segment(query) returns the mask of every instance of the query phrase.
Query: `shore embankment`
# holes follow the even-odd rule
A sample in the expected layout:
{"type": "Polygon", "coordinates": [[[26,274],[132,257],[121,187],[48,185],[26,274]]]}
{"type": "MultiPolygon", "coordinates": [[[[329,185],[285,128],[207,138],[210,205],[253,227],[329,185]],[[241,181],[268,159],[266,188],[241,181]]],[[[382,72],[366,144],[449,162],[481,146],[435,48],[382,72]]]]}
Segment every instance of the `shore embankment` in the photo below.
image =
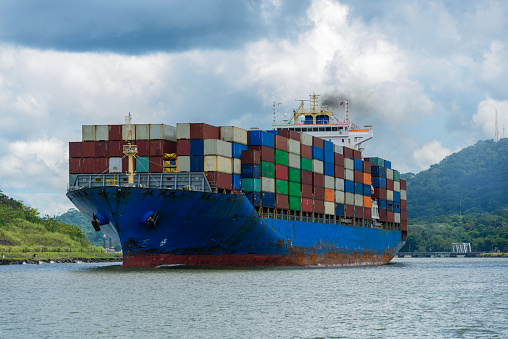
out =
{"type": "Polygon", "coordinates": [[[6,253],[0,254],[0,265],[34,264],[41,263],[71,263],[82,262],[87,263],[110,262],[115,262],[122,261],[123,257],[122,253],[100,253],[102,254],[94,253],[65,253],[51,252],[42,254],[38,253],[6,253]]]}

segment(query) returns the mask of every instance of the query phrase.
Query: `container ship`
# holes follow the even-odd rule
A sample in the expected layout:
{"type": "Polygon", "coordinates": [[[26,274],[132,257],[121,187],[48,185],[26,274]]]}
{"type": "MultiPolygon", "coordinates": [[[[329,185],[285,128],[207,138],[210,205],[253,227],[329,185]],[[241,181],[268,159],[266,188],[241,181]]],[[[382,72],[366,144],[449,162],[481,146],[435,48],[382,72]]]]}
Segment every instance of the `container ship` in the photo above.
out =
{"type": "Polygon", "coordinates": [[[388,263],[405,243],[407,234],[406,183],[388,161],[377,157],[362,158],[363,143],[373,137],[372,126],[358,127],[349,121],[347,102],[341,102],[346,114],[338,117],[325,107],[318,107],[318,95],[311,94],[310,109],[305,109],[303,101],[289,119],[287,115],[279,122],[275,104],[272,130],[244,129],[232,126],[214,126],[203,123],[178,123],[174,126],[163,124],[131,124],[130,114],[123,125],[82,125],[82,141],[69,143],[69,183],[67,196],[90,221],[96,231],[103,231],[122,245],[124,266],[153,268],[171,266],[349,266],[380,265],[388,263]]]}

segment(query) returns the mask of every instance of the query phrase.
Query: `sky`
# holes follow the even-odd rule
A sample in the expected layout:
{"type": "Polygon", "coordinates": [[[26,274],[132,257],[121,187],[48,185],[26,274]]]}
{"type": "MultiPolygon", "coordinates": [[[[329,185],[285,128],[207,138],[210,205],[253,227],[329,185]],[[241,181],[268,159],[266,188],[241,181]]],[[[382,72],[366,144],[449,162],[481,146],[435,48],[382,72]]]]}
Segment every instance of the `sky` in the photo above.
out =
{"type": "Polygon", "coordinates": [[[2,0],[0,4],[0,135],[0,189],[9,196],[39,210],[42,215],[58,215],[73,207],[65,195],[68,182],[68,141],[81,141],[81,125],[122,124],[130,111],[133,123],[162,123],[175,126],[179,122],[203,122],[219,126],[270,129],[273,118],[273,102],[279,103],[278,113],[289,113],[313,92],[330,103],[348,100],[351,120],[359,126],[373,125],[374,139],[367,142],[364,156],[378,156],[392,161],[392,167],[402,172],[418,173],[452,153],[486,139],[495,139],[496,113],[500,138],[508,124],[508,1],[324,0],[191,0],[187,1],[69,0],[2,0]]]}

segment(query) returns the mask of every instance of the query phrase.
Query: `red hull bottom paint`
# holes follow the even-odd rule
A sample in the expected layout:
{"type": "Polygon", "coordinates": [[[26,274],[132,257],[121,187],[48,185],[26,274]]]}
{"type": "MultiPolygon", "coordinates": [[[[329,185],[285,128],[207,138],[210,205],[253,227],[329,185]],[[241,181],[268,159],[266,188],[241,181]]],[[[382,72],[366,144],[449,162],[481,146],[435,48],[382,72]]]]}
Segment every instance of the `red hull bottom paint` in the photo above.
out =
{"type": "Polygon", "coordinates": [[[251,254],[207,255],[183,255],[161,254],[151,254],[133,255],[125,254],[123,257],[123,266],[130,267],[135,267],[154,268],[162,266],[181,265],[188,266],[229,267],[270,266],[292,266],[313,267],[324,266],[335,267],[368,266],[383,265],[389,262],[393,256],[389,254],[378,255],[370,254],[345,254],[332,253],[328,254],[295,255],[273,255],[251,254]]]}

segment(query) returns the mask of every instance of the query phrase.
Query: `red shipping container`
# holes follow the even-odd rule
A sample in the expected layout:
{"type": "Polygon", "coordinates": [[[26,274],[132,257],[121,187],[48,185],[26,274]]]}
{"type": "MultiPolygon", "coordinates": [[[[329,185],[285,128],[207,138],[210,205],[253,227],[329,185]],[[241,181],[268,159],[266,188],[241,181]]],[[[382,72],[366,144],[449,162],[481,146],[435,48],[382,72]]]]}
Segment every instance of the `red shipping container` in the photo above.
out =
{"type": "MultiPolygon", "coordinates": [[[[124,157],[123,159],[122,157],[122,172],[124,173],[128,172],[128,157],[124,157]]],[[[136,171],[136,160],[134,157],[133,162],[133,170],[136,171]]]]}
{"type": "Polygon", "coordinates": [[[215,126],[210,125],[203,123],[191,123],[190,126],[190,138],[193,139],[220,139],[220,128],[215,126]]]}
{"type": "Polygon", "coordinates": [[[291,139],[299,141],[301,140],[300,135],[300,133],[294,131],[288,130],[279,130],[279,135],[288,138],[286,139],[291,139]]]}
{"type": "Polygon", "coordinates": [[[138,151],[137,156],[146,157],[148,157],[150,154],[150,141],[148,140],[136,140],[132,142],[137,145],[138,151]]]}
{"type": "Polygon", "coordinates": [[[287,182],[288,178],[288,167],[283,165],[275,164],[275,179],[286,180],[287,182]]]}
{"type": "Polygon", "coordinates": [[[313,208],[313,204],[312,199],[302,197],[302,201],[301,206],[303,212],[312,212],[313,208]]]}
{"type": "Polygon", "coordinates": [[[408,201],[404,200],[401,199],[400,203],[401,207],[401,211],[406,211],[407,209],[407,202],[408,201]]]}
{"type": "Polygon", "coordinates": [[[353,218],[354,216],[354,206],[352,205],[344,205],[345,209],[345,216],[349,218],[353,218]]]}
{"type": "Polygon", "coordinates": [[[122,125],[109,125],[108,130],[108,137],[110,141],[122,141],[122,125]]]}
{"type": "Polygon", "coordinates": [[[406,180],[402,180],[401,178],[400,183],[400,189],[402,190],[406,190],[406,180]]]}
{"type": "Polygon", "coordinates": [[[344,179],[344,170],[343,166],[336,165],[335,168],[334,172],[335,174],[335,178],[339,178],[344,179]]]}
{"type": "Polygon", "coordinates": [[[95,156],[98,157],[109,157],[109,153],[108,149],[109,143],[108,141],[96,141],[95,144],[95,156]]]}
{"type": "Polygon", "coordinates": [[[276,149],[288,152],[288,142],[286,137],[278,135],[275,135],[274,141],[275,149],[276,149]]]}
{"type": "Polygon", "coordinates": [[[127,143],[126,142],[120,141],[109,141],[108,151],[109,153],[109,157],[121,157],[124,155],[123,150],[123,145],[127,143]]]}
{"type": "Polygon", "coordinates": [[[371,174],[371,169],[372,163],[371,163],[368,161],[364,161],[363,164],[363,172],[366,173],[371,174]]]}
{"type": "Polygon", "coordinates": [[[402,220],[407,221],[407,211],[405,210],[401,210],[400,214],[401,222],[402,220]]]}
{"type": "Polygon", "coordinates": [[[394,186],[394,181],[390,179],[386,179],[386,189],[388,190],[392,190],[393,192],[394,186]]]}
{"type": "Polygon", "coordinates": [[[83,170],[82,168],[83,160],[82,158],[70,158],[69,161],[69,173],[72,174],[81,174],[83,170]]]}
{"type": "Polygon", "coordinates": [[[149,162],[149,171],[152,173],[161,173],[165,171],[163,169],[164,165],[164,157],[162,156],[156,156],[154,157],[150,157],[149,162]]]}
{"type": "Polygon", "coordinates": [[[308,159],[312,159],[312,147],[310,146],[305,145],[301,144],[300,147],[300,156],[303,158],[308,159]]]}
{"type": "Polygon", "coordinates": [[[379,220],[382,221],[386,222],[387,220],[387,211],[385,211],[379,210],[379,220]]]}
{"type": "Polygon", "coordinates": [[[255,145],[257,146],[249,146],[249,149],[255,150],[260,152],[260,157],[261,161],[265,161],[267,162],[274,163],[275,162],[274,153],[274,149],[266,146],[255,145]]]}
{"type": "Polygon", "coordinates": [[[305,198],[312,199],[313,193],[313,189],[312,185],[302,184],[301,187],[301,194],[303,198],[305,198]]]}
{"type": "Polygon", "coordinates": [[[314,203],[314,213],[324,214],[324,201],[322,200],[316,200],[315,198],[314,203]]]}
{"type": "Polygon", "coordinates": [[[344,158],[354,158],[354,154],[353,149],[344,146],[343,149],[343,154],[344,158]]]}
{"type": "Polygon", "coordinates": [[[109,172],[109,158],[105,157],[107,158],[95,158],[96,162],[95,163],[95,173],[102,174],[110,173],[109,172]]]}
{"type": "Polygon", "coordinates": [[[359,150],[353,149],[353,157],[356,159],[360,159],[360,160],[362,159],[361,154],[361,152],[359,150]]]}
{"type": "Polygon", "coordinates": [[[382,199],[386,200],[387,196],[386,189],[382,188],[374,187],[374,193],[372,196],[372,198],[377,199],[382,199]]]}
{"type": "Polygon", "coordinates": [[[324,187],[320,187],[314,186],[313,189],[314,196],[315,200],[319,200],[324,201],[324,187]]]}
{"type": "Polygon", "coordinates": [[[344,166],[344,156],[342,154],[338,153],[334,153],[334,161],[335,165],[344,166]]]}
{"type": "Polygon", "coordinates": [[[84,141],[86,142],[82,142],[82,156],[86,158],[94,158],[95,156],[95,141],[84,141]]]}
{"type": "Polygon", "coordinates": [[[95,173],[95,159],[97,158],[82,158],[82,168],[83,172],[82,173],[90,174],[95,173]]]}
{"type": "Polygon", "coordinates": [[[81,158],[82,156],[82,142],[69,142],[69,158],[81,158]]]}
{"type": "Polygon", "coordinates": [[[400,224],[401,226],[401,231],[407,231],[407,222],[406,220],[402,221],[402,219],[400,224]]]}
{"type": "Polygon", "coordinates": [[[364,219],[366,219],[370,220],[372,217],[371,208],[365,207],[364,208],[364,219]]]}
{"type": "Polygon", "coordinates": [[[190,140],[186,139],[178,139],[177,142],[177,156],[190,156],[190,140]]]}
{"type": "Polygon", "coordinates": [[[312,184],[314,186],[323,187],[324,185],[324,178],[323,174],[312,172],[313,181],[312,184]]]}
{"type": "Polygon", "coordinates": [[[363,172],[355,170],[354,171],[354,181],[356,182],[363,183],[363,172]]]}
{"type": "Polygon", "coordinates": [[[355,218],[362,219],[363,217],[363,213],[364,207],[359,206],[355,206],[355,218]]]}
{"type": "Polygon", "coordinates": [[[150,156],[164,156],[165,154],[176,153],[176,143],[168,140],[151,140],[149,141],[150,147],[150,156]]]}
{"type": "Polygon", "coordinates": [[[241,164],[260,164],[260,152],[256,150],[251,149],[249,150],[245,150],[241,152],[241,164]]]}
{"type": "Polygon", "coordinates": [[[313,142],[312,141],[313,146],[320,148],[323,148],[323,139],[322,139],[318,137],[313,136],[312,138],[313,142]]]}
{"type": "Polygon", "coordinates": [[[312,177],[313,172],[302,170],[301,171],[301,183],[304,184],[309,185],[313,185],[313,175],[312,177]]]}
{"type": "Polygon", "coordinates": [[[206,172],[206,176],[208,180],[211,187],[215,187],[221,189],[225,189],[229,190],[232,189],[232,176],[233,175],[224,173],[218,172],[206,172]]]}
{"type": "Polygon", "coordinates": [[[288,196],[283,194],[276,194],[276,199],[275,204],[277,209],[283,209],[288,210],[289,208],[289,203],[288,196]]]}
{"type": "Polygon", "coordinates": [[[394,212],[387,212],[387,222],[392,222],[393,224],[394,220],[394,212]]]}

